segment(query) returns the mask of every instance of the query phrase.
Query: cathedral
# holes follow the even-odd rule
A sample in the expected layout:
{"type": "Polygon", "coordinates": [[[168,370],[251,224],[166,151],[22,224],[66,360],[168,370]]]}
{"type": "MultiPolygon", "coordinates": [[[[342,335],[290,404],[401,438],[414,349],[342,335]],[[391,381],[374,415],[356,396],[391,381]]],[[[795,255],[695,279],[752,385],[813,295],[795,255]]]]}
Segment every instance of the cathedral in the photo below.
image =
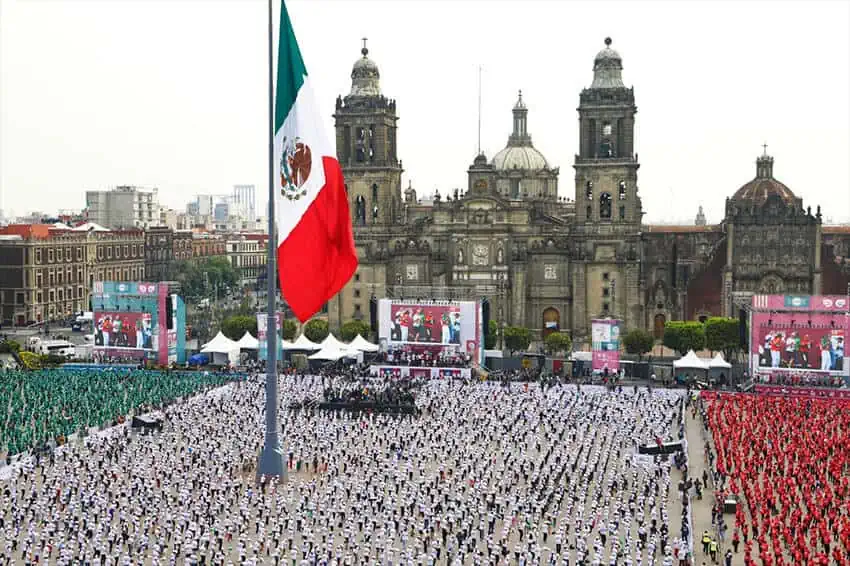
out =
{"type": "Polygon", "coordinates": [[[369,320],[370,298],[489,300],[491,319],[501,325],[528,327],[537,340],[556,330],[569,332],[577,343],[588,340],[592,318],[622,319],[625,329],[643,328],[661,337],[665,321],[736,315],[754,293],[847,294],[850,274],[850,226],[823,226],[820,205],[813,210],[773,175],[774,159],[765,153],[756,159],[755,177],[727,197],[724,221],[710,226],[700,211],[693,226],[645,225],[638,183],[639,163],[634,134],[637,109],[634,90],[622,81],[622,58],[608,39],[594,58],[592,83],[579,94],[580,134],[573,163],[575,184],[572,198],[558,197],[559,170],[533,144],[528,109],[520,91],[512,110],[512,129],[505,147],[491,158],[477,154],[468,170],[468,187],[442,198],[422,199],[411,186],[402,188],[403,165],[397,152],[398,120],[395,101],[381,93],[379,69],[364,46],[352,69],[350,94],[337,98],[334,116],[338,159],[343,168],[360,265],[348,286],[328,303],[328,317],[332,328],[352,319],[369,320]]]}

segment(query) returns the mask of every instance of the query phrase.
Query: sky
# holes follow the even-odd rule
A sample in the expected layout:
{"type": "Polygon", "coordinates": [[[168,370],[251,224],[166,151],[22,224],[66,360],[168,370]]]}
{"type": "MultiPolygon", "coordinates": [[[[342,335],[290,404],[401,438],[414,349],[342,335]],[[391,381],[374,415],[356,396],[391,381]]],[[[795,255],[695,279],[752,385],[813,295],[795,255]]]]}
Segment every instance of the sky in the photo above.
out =
{"type": "MultiPolygon", "coordinates": [[[[577,108],[581,89],[591,84],[593,59],[608,35],[623,59],[625,83],[634,87],[637,105],[636,148],[641,165],[637,184],[648,223],[691,223],[702,205],[710,223],[722,220],[725,198],[755,176],[755,161],[764,143],[775,160],[774,174],[810,206],[822,205],[826,222],[850,222],[850,5],[845,1],[719,2],[406,0],[288,0],[287,5],[327,128],[331,128],[335,98],[349,92],[351,65],[360,57],[361,37],[368,37],[369,56],[380,66],[382,93],[398,102],[399,154],[405,168],[403,187],[410,181],[421,196],[466,187],[466,171],[478,151],[478,67],[482,66],[482,149],[489,158],[505,145],[511,128],[511,110],[520,88],[529,110],[529,128],[534,144],[560,170],[559,195],[574,197],[572,163],[578,148],[577,108]]],[[[159,187],[161,202],[182,211],[196,193],[228,194],[234,184],[255,184],[261,196],[267,192],[267,3],[259,0],[0,0],[0,206],[6,214],[83,208],[86,191],[126,184],[159,187]]]]}

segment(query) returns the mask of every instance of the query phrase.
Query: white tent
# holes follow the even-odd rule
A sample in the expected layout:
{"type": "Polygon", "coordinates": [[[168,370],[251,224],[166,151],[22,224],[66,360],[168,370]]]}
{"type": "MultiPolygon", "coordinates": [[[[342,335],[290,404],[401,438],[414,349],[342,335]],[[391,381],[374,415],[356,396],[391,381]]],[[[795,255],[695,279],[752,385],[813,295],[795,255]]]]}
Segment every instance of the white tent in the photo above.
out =
{"type": "Polygon", "coordinates": [[[309,356],[308,359],[315,360],[336,361],[348,355],[347,351],[331,346],[326,346],[317,352],[309,356]]]}
{"type": "Polygon", "coordinates": [[[707,363],[696,356],[695,351],[690,350],[685,356],[673,362],[673,367],[676,369],[698,369],[705,370],[709,367],[707,363]]]}
{"type": "Polygon", "coordinates": [[[321,346],[309,340],[306,336],[302,334],[293,342],[284,341],[282,347],[285,350],[302,350],[311,351],[320,350],[321,346]]]}
{"type": "Polygon", "coordinates": [[[340,341],[330,332],[327,337],[321,342],[321,348],[328,348],[326,347],[334,348],[344,350],[348,348],[348,345],[340,341]]]}
{"type": "Polygon", "coordinates": [[[731,364],[725,361],[719,352],[709,363],[709,367],[713,369],[717,368],[718,369],[731,369],[731,364]]]}
{"type": "Polygon", "coordinates": [[[366,352],[376,352],[380,349],[378,346],[369,342],[360,335],[358,334],[354,340],[346,347],[351,350],[356,350],[366,352]]]}
{"type": "Polygon", "coordinates": [[[220,331],[210,342],[203,345],[202,352],[207,353],[212,353],[216,352],[221,353],[229,353],[235,350],[239,350],[238,343],[228,338],[220,331]]]}
{"type": "Polygon", "coordinates": [[[241,349],[247,349],[251,350],[258,349],[259,345],[258,340],[251,335],[247,330],[241,339],[237,342],[237,346],[241,349]]]}

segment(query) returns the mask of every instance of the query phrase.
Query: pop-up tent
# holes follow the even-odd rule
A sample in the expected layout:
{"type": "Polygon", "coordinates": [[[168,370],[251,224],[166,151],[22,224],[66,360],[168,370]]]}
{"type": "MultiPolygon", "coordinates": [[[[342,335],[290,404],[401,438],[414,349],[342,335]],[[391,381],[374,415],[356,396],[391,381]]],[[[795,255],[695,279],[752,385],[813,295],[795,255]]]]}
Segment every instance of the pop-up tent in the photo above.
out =
{"type": "Polygon", "coordinates": [[[224,365],[229,362],[238,362],[239,358],[239,344],[235,341],[231,340],[219,332],[212,340],[203,346],[201,352],[212,355],[212,363],[218,365],[224,365]]]}
{"type": "Polygon", "coordinates": [[[731,369],[731,364],[725,361],[719,352],[709,363],[709,367],[712,369],[731,369]]]}
{"type": "Polygon", "coordinates": [[[254,338],[247,330],[241,339],[236,343],[240,349],[244,349],[253,350],[258,349],[259,345],[258,339],[254,338]]]}
{"type": "Polygon", "coordinates": [[[321,342],[321,346],[323,349],[328,347],[342,350],[346,350],[349,346],[340,341],[330,332],[325,339],[321,342]]]}
{"type": "Polygon", "coordinates": [[[319,351],[309,356],[308,359],[313,360],[332,361],[336,361],[350,355],[348,351],[331,346],[325,346],[319,351]]]}
{"type": "Polygon", "coordinates": [[[709,367],[708,363],[700,359],[692,349],[685,356],[673,362],[674,369],[692,369],[707,370],[709,367]]]}
{"type": "Polygon", "coordinates": [[[358,334],[356,337],[347,347],[350,350],[356,350],[364,352],[376,352],[379,350],[379,346],[376,345],[369,342],[360,335],[358,334]]]}
{"type": "Polygon", "coordinates": [[[302,333],[294,342],[290,343],[284,341],[282,348],[285,350],[292,350],[311,351],[320,350],[321,346],[311,341],[302,333]]]}

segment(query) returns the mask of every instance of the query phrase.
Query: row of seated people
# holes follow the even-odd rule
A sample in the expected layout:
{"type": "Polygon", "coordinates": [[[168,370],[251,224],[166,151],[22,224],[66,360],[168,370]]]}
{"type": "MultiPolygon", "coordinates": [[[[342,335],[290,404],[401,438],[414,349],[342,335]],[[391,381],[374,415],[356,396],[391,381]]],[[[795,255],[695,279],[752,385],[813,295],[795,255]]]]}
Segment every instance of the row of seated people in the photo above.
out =
{"type": "Polygon", "coordinates": [[[845,376],[837,375],[822,374],[810,372],[762,372],[758,374],[753,383],[760,384],[781,385],[811,387],[841,387],[845,385],[845,376]]]}
{"type": "Polygon", "coordinates": [[[428,350],[398,349],[388,352],[382,352],[377,355],[376,362],[381,365],[386,365],[420,367],[468,367],[471,361],[471,357],[467,353],[463,352],[443,349],[436,351],[428,350]]]}

